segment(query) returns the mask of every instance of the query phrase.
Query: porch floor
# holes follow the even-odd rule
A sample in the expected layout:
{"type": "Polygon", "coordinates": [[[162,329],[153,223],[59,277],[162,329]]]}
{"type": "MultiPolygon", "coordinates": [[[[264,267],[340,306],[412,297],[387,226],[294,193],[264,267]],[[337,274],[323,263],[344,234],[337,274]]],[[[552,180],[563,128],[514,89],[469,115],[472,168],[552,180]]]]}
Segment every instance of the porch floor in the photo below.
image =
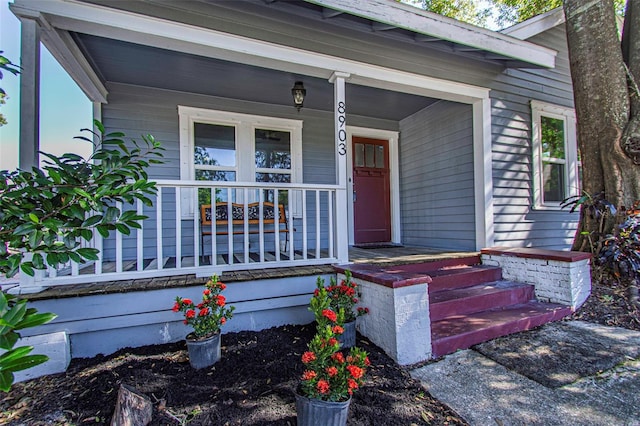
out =
{"type": "MultiPolygon", "coordinates": [[[[35,294],[25,294],[24,297],[33,300],[40,300],[100,294],[119,293],[181,287],[204,284],[206,277],[197,277],[193,274],[185,275],[103,282],[56,286],[35,294]]],[[[479,254],[475,252],[469,252],[449,251],[424,247],[396,246],[398,247],[366,248],[350,247],[349,252],[350,263],[359,264],[396,265],[427,262],[451,258],[463,257],[479,254]]],[[[328,274],[336,272],[332,265],[314,265],[293,267],[245,270],[225,272],[221,275],[220,280],[226,283],[290,277],[328,274]]],[[[189,262],[189,259],[183,258],[183,262],[189,262]]],[[[8,287],[4,281],[2,288],[8,287]]],[[[189,258],[192,263],[194,258],[189,258]]]]}

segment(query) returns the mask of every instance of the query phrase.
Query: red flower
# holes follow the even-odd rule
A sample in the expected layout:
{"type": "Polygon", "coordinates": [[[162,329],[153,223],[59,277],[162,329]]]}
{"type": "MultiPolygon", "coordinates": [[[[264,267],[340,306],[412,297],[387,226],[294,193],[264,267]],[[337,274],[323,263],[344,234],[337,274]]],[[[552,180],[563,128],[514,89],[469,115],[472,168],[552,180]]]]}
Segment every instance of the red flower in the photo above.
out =
{"type": "Polygon", "coordinates": [[[223,283],[221,283],[220,281],[219,286],[221,290],[225,290],[227,286],[223,283]]]}
{"type": "Polygon", "coordinates": [[[357,298],[353,298],[352,301],[354,304],[357,303],[358,303],[358,299],[357,298]]]}
{"type": "Polygon", "coordinates": [[[195,310],[191,309],[187,310],[185,315],[187,319],[188,318],[194,318],[196,314],[195,315],[195,310]]]}
{"type": "Polygon", "coordinates": [[[332,330],[334,334],[340,334],[344,333],[344,331],[343,327],[337,325],[333,327],[332,330]]]}
{"type": "Polygon", "coordinates": [[[218,295],[217,297],[216,304],[219,306],[225,306],[226,298],[222,295],[218,295]]]}
{"type": "Polygon", "coordinates": [[[368,357],[365,357],[365,358],[364,362],[366,366],[370,366],[371,365],[370,361],[368,357]]]}
{"type": "Polygon", "coordinates": [[[203,294],[207,296],[210,295],[211,291],[210,289],[205,289],[203,292],[203,294]]]}
{"type": "Polygon", "coordinates": [[[226,322],[226,318],[225,317],[221,317],[220,319],[220,323],[223,324],[227,323],[226,322]]]}
{"type": "Polygon", "coordinates": [[[331,358],[339,363],[344,363],[345,360],[343,355],[341,352],[337,352],[332,355],[331,354],[331,358]]]}
{"type": "Polygon", "coordinates": [[[329,309],[325,309],[322,311],[322,315],[326,318],[333,322],[337,321],[337,317],[336,313],[329,309]]]}
{"type": "Polygon", "coordinates": [[[354,365],[348,365],[346,368],[351,374],[354,379],[359,379],[363,376],[364,372],[365,371],[361,368],[354,365]]]}
{"type": "Polygon", "coordinates": [[[182,303],[186,305],[190,305],[193,304],[192,300],[187,298],[186,298],[182,300],[182,303]]]}
{"type": "Polygon", "coordinates": [[[203,308],[205,309],[201,309],[198,315],[201,316],[207,316],[209,312],[209,308],[207,307],[203,308]]]}
{"type": "Polygon", "coordinates": [[[314,291],[314,295],[315,297],[319,296],[319,289],[315,289],[314,291]]]}
{"type": "Polygon", "coordinates": [[[176,302],[173,307],[172,310],[174,312],[178,312],[180,308],[180,306],[178,302],[176,302]]]}
{"type": "Polygon", "coordinates": [[[314,352],[306,351],[308,352],[304,352],[302,356],[302,362],[306,364],[316,360],[316,356],[314,352]]]}
{"type": "Polygon", "coordinates": [[[337,344],[338,344],[338,343],[337,339],[332,337],[328,341],[328,345],[333,346],[337,344]]]}
{"type": "Polygon", "coordinates": [[[302,378],[303,380],[308,381],[314,379],[317,375],[315,371],[309,370],[305,370],[302,376],[302,378]]]}
{"type": "Polygon", "coordinates": [[[331,366],[326,368],[326,372],[328,373],[329,377],[333,377],[337,375],[338,374],[338,370],[335,366],[331,366]]]}
{"type": "Polygon", "coordinates": [[[325,380],[319,380],[317,384],[317,389],[320,394],[325,394],[329,393],[330,388],[329,383],[325,380]]]}
{"type": "Polygon", "coordinates": [[[205,307],[204,302],[202,302],[197,305],[196,306],[197,309],[203,309],[204,305],[205,307]]]}
{"type": "Polygon", "coordinates": [[[348,385],[348,390],[349,394],[352,394],[354,390],[358,388],[358,385],[356,381],[352,379],[348,379],[347,383],[348,385]]]}
{"type": "Polygon", "coordinates": [[[183,322],[186,326],[188,323],[188,322],[185,318],[185,320],[183,320],[183,322]]]}

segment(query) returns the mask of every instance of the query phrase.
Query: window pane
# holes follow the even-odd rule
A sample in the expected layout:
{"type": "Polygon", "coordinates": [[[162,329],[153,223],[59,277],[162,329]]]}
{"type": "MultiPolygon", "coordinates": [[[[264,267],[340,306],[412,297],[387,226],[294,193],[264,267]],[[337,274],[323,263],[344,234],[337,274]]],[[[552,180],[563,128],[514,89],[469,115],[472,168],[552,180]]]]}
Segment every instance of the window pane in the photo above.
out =
{"type": "Polygon", "coordinates": [[[256,182],[264,182],[287,183],[291,183],[291,174],[271,173],[256,173],[256,182]]]}
{"type": "Polygon", "coordinates": [[[262,129],[255,129],[255,158],[257,168],[284,169],[291,170],[291,150],[290,133],[285,131],[278,131],[262,129]]]}
{"type": "Polygon", "coordinates": [[[374,159],[375,153],[375,145],[370,144],[366,144],[365,147],[365,166],[367,167],[371,167],[371,168],[375,167],[375,163],[374,159]]]}
{"type": "Polygon", "coordinates": [[[236,181],[236,173],[231,171],[223,171],[201,170],[196,170],[195,173],[196,180],[213,181],[236,181]]]}
{"type": "Polygon", "coordinates": [[[543,178],[544,202],[560,202],[566,198],[565,189],[565,166],[561,164],[557,164],[543,163],[543,178]]]}
{"type": "Polygon", "coordinates": [[[364,145],[360,143],[356,143],[354,148],[355,162],[355,166],[358,167],[364,167],[364,145]]]}
{"type": "Polygon", "coordinates": [[[541,119],[541,130],[542,152],[543,158],[548,158],[565,159],[565,147],[564,120],[542,116],[541,119]]]}
{"type": "Polygon", "coordinates": [[[216,125],[201,123],[195,123],[194,128],[195,149],[194,152],[194,163],[197,165],[206,165],[229,166],[234,167],[236,163],[235,127],[231,126],[216,125]]]}
{"type": "Polygon", "coordinates": [[[383,168],[385,167],[384,146],[380,145],[376,146],[375,167],[378,168],[383,168]]]}

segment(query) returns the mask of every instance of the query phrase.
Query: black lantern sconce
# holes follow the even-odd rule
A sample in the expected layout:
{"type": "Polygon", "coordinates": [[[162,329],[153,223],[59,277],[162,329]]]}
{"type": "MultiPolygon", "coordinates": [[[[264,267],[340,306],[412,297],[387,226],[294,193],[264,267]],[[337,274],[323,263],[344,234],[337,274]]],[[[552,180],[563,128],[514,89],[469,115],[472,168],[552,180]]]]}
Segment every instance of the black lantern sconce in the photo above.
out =
{"type": "Polygon", "coordinates": [[[298,111],[303,107],[303,104],[306,93],[306,89],[301,81],[296,81],[291,91],[292,93],[294,104],[298,111]]]}

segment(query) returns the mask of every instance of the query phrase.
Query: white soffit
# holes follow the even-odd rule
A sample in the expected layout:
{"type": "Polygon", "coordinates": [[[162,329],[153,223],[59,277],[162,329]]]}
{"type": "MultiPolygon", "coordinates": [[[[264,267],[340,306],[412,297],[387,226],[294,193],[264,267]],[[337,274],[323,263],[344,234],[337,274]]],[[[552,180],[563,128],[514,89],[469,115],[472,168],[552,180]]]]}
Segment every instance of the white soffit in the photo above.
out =
{"type": "Polygon", "coordinates": [[[489,89],[430,77],[365,63],[257,40],[154,17],[71,0],[16,0],[15,4],[43,15],[55,28],[83,33],[193,54],[328,79],[336,71],[351,73],[350,83],[382,88],[413,94],[465,103],[472,103],[479,99],[487,98],[489,89]]]}
{"type": "Polygon", "coordinates": [[[438,14],[400,3],[394,0],[304,0],[321,6],[411,31],[444,40],[500,55],[529,63],[533,65],[551,68],[555,66],[556,51],[523,40],[515,37],[461,22],[438,14]]]}

